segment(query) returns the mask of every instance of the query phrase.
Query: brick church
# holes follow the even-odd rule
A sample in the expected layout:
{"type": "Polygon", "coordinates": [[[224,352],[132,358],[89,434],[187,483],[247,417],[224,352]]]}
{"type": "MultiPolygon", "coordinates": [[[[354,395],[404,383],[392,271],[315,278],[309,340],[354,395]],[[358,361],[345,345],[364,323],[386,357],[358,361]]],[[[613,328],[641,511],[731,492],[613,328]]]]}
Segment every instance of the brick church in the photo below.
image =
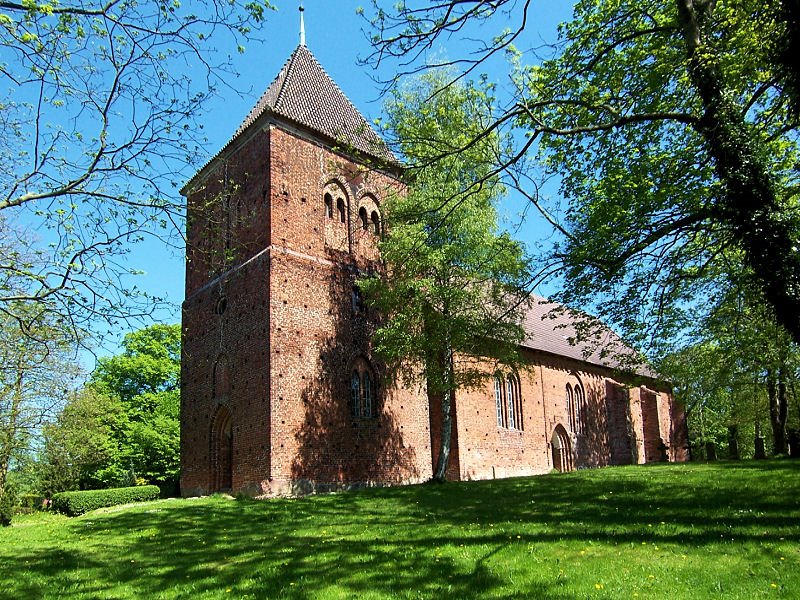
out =
{"type": "MultiPolygon", "coordinates": [[[[368,485],[397,485],[430,480],[437,453],[441,414],[422,390],[387,386],[382,365],[370,347],[375,318],[363,305],[355,283],[359,273],[377,264],[377,241],[385,230],[380,205],[387,195],[402,189],[400,164],[302,42],[224,148],[196,174],[183,190],[188,205],[186,299],[183,305],[183,346],[181,416],[182,494],[195,495],[227,490],[255,495],[293,494],[368,485]]],[[[688,443],[684,415],[668,387],[645,369],[625,375],[607,365],[598,352],[588,353],[567,341],[574,333],[568,316],[542,319],[553,305],[535,298],[524,321],[528,335],[521,351],[531,368],[493,375],[483,388],[456,394],[448,478],[464,480],[516,476],[607,465],[686,459],[688,443]]]]}

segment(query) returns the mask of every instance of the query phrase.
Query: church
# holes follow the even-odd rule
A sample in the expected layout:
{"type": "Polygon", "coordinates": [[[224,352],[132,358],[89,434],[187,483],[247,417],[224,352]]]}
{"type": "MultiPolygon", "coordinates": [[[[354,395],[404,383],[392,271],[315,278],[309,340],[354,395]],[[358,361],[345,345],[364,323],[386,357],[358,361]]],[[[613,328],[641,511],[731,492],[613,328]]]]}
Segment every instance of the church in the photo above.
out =
{"type": "MultiPolygon", "coordinates": [[[[379,259],[377,243],[386,230],[380,205],[389,194],[403,191],[402,165],[301,41],[229,142],[181,190],[187,200],[186,298],[182,307],[183,353],[181,380],[181,491],[186,496],[225,491],[260,496],[301,494],[375,485],[402,485],[430,480],[438,456],[442,409],[421,390],[389,385],[370,343],[376,317],[362,304],[356,283],[359,274],[373,267],[379,259]]],[[[448,479],[465,480],[509,477],[608,465],[687,460],[688,444],[685,415],[668,386],[644,366],[633,373],[617,369],[600,354],[569,343],[575,334],[567,312],[551,318],[552,303],[534,297],[524,321],[527,336],[520,350],[529,367],[523,371],[492,374],[482,389],[457,392],[452,409],[453,421],[448,479]]],[[[619,341],[608,331],[609,344],[619,341]]]]}

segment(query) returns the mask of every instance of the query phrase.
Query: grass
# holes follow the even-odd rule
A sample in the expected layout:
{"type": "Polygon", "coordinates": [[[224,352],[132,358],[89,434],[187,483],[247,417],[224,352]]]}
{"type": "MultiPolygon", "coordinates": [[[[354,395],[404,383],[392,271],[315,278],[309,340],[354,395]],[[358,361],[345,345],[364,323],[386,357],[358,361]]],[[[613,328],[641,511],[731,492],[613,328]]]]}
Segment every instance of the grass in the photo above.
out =
{"type": "Polygon", "coordinates": [[[518,479],[369,490],[294,500],[173,499],[96,511],[74,519],[48,514],[18,517],[13,527],[0,531],[0,597],[7,598],[472,598],[797,598],[800,593],[800,462],[783,461],[623,467],[518,479]]]}

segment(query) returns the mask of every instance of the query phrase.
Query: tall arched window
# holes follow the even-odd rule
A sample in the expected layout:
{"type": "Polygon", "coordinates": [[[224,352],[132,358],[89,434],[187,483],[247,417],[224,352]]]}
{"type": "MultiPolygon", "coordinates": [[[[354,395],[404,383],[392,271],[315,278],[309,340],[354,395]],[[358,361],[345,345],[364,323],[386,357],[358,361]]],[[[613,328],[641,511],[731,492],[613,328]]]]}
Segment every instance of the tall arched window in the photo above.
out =
{"type": "Polygon", "coordinates": [[[512,374],[504,375],[499,373],[494,376],[494,387],[497,421],[497,426],[501,428],[514,429],[521,431],[523,430],[523,425],[522,402],[520,390],[519,381],[516,375],[512,374]]]}
{"type": "Polygon", "coordinates": [[[361,228],[366,232],[369,227],[367,213],[366,209],[362,206],[359,210],[359,217],[361,228]]]}
{"type": "Polygon", "coordinates": [[[333,199],[330,193],[325,193],[324,198],[325,214],[326,218],[331,219],[333,218],[333,199]]]}
{"type": "Polygon", "coordinates": [[[494,381],[495,397],[496,403],[497,425],[499,427],[504,427],[505,425],[503,401],[502,384],[500,377],[495,374],[494,381]]]}
{"type": "Polygon", "coordinates": [[[362,412],[361,416],[368,418],[373,416],[372,409],[372,390],[373,386],[371,374],[366,370],[362,375],[363,398],[362,399],[362,412]]]}
{"type": "Polygon", "coordinates": [[[381,230],[379,217],[377,211],[373,211],[371,214],[371,218],[373,229],[373,231],[376,236],[380,236],[381,230]]]}
{"type": "Polygon", "coordinates": [[[361,412],[361,379],[360,375],[357,371],[353,371],[351,375],[351,416],[356,417],[360,416],[361,412]]]}
{"type": "Polygon", "coordinates": [[[510,376],[506,378],[506,400],[508,416],[508,427],[511,429],[516,429],[517,427],[515,405],[515,396],[513,382],[510,376]]]}
{"type": "Polygon", "coordinates": [[[576,426],[576,432],[583,433],[585,428],[586,416],[585,412],[586,408],[585,394],[582,386],[579,382],[574,389],[575,394],[576,426]]]}
{"type": "Polygon", "coordinates": [[[518,378],[514,374],[509,374],[506,379],[507,401],[509,409],[509,427],[513,429],[523,430],[523,420],[521,396],[518,378]]]}
{"type": "Polygon", "coordinates": [[[575,400],[572,387],[569,383],[566,386],[566,399],[568,414],[568,423],[571,431],[576,432],[576,426],[575,419],[576,415],[575,410],[575,400]]]}
{"type": "Polygon", "coordinates": [[[350,397],[350,412],[352,417],[367,418],[373,418],[376,414],[376,381],[375,376],[368,362],[362,358],[357,358],[351,372],[350,397]]]}

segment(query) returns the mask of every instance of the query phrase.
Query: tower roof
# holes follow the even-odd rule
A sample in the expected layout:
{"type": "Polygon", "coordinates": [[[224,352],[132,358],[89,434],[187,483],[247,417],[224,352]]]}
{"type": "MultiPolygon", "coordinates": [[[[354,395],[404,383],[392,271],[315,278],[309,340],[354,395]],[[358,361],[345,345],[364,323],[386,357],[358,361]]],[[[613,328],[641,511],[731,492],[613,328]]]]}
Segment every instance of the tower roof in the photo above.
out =
{"type": "Polygon", "coordinates": [[[331,139],[346,149],[353,149],[384,161],[397,164],[397,159],[365,119],[324,70],[305,45],[299,44],[273,81],[241,124],[232,138],[231,143],[265,112],[270,112],[331,139]]]}

